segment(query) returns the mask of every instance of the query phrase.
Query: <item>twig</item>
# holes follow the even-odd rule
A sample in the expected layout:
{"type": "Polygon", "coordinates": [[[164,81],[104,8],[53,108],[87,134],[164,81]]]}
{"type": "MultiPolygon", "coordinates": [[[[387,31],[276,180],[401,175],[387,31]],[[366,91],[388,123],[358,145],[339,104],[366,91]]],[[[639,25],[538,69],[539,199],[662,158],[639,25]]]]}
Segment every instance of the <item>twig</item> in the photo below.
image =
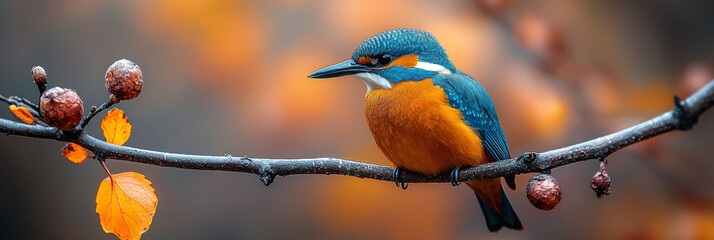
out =
{"type": "Polygon", "coordinates": [[[88,116],[84,117],[78,126],[78,130],[83,130],[85,126],[89,123],[94,116],[105,109],[106,109],[114,105],[115,103],[114,101],[110,100],[99,107],[97,108],[93,106],[88,116]]]}
{"type": "Polygon", "coordinates": [[[0,95],[0,101],[6,102],[8,104],[12,104],[8,98],[3,96],[4,95],[0,95]]]}
{"type": "Polygon", "coordinates": [[[6,103],[10,105],[14,105],[26,108],[34,118],[34,121],[39,124],[43,126],[48,126],[43,120],[43,119],[40,114],[39,109],[39,108],[28,100],[23,98],[20,98],[16,96],[5,97],[1,95],[0,96],[0,101],[6,102],[6,103]]]}
{"type": "MultiPolygon", "coordinates": [[[[207,170],[233,171],[257,174],[265,185],[269,185],[278,176],[305,174],[334,174],[388,181],[393,181],[393,167],[364,163],[334,158],[276,159],[223,156],[212,156],[179,154],[147,150],[111,144],[97,139],[85,133],[72,137],[54,128],[20,123],[0,118],[0,132],[8,134],[73,142],[78,144],[106,159],[115,159],[168,167],[207,170]]],[[[676,109],[634,126],[611,134],[578,144],[537,154],[527,153],[520,157],[471,167],[463,167],[459,172],[459,181],[469,181],[535,172],[541,172],[580,161],[603,158],[624,147],[673,130],[690,128],[701,114],[714,104],[714,79],[683,102],[678,102],[676,109]]],[[[451,182],[449,173],[429,176],[404,170],[400,175],[400,182],[451,182]]]]}
{"type": "Polygon", "coordinates": [[[21,102],[27,106],[31,107],[33,109],[38,112],[40,111],[40,109],[38,105],[28,100],[29,99],[22,98],[15,96],[11,96],[10,99],[13,99],[18,101],[21,102]]]}

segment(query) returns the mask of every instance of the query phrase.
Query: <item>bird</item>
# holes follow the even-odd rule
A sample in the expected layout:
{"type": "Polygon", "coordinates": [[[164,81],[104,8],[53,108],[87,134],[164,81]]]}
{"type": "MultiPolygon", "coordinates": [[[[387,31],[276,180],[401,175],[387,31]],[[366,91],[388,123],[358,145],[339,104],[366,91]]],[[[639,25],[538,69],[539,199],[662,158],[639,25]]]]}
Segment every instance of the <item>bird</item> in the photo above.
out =
{"type": "MultiPolygon", "coordinates": [[[[388,159],[395,165],[394,176],[395,182],[400,185],[398,178],[400,169],[431,175],[451,172],[452,185],[457,186],[459,168],[477,165],[510,158],[509,146],[498,119],[495,107],[485,88],[472,77],[456,69],[438,40],[430,33],[419,29],[400,28],[382,32],[367,39],[358,46],[349,60],[323,68],[312,73],[307,77],[319,79],[352,76],[364,82],[367,88],[364,105],[364,111],[369,128],[377,145],[388,159]]],[[[464,182],[474,191],[485,218],[488,230],[495,233],[503,227],[519,230],[523,228],[498,178],[464,182]]],[[[515,189],[515,176],[508,176],[504,178],[511,189],[515,189]]]]}

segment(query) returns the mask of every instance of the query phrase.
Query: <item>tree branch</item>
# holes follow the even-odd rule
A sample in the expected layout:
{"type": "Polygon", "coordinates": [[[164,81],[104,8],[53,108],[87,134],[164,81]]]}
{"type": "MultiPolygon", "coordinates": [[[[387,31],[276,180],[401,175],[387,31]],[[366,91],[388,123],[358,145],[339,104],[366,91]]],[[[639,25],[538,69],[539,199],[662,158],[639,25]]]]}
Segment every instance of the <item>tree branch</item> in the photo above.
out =
{"type": "MultiPolygon", "coordinates": [[[[36,125],[29,125],[0,118],[0,132],[8,134],[70,142],[79,144],[104,159],[115,159],[162,166],[191,169],[231,171],[256,174],[264,184],[269,185],[276,176],[283,176],[303,174],[334,174],[388,181],[393,181],[393,167],[364,163],[335,158],[275,159],[225,156],[210,156],[169,153],[115,145],[97,139],[85,133],[77,135],[68,134],[55,128],[36,125]]],[[[542,172],[568,164],[591,159],[602,159],[624,147],[676,129],[685,130],[690,129],[696,123],[699,116],[714,104],[714,79],[683,102],[675,97],[675,109],[635,126],[595,139],[570,146],[537,154],[528,152],[520,157],[471,167],[463,167],[459,172],[459,181],[471,181],[534,172],[542,172]]],[[[401,182],[450,182],[450,175],[446,173],[430,176],[402,170],[399,177],[401,182]]]]}

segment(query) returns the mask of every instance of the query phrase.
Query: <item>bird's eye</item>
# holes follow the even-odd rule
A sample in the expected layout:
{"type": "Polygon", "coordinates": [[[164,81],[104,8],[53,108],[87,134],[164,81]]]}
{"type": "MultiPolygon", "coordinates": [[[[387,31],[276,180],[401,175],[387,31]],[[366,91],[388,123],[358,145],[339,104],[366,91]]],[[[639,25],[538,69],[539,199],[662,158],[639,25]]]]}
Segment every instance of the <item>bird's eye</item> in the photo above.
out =
{"type": "Polygon", "coordinates": [[[385,54],[381,56],[380,56],[377,61],[378,63],[379,64],[383,66],[389,64],[392,60],[392,56],[389,54],[385,54]]]}

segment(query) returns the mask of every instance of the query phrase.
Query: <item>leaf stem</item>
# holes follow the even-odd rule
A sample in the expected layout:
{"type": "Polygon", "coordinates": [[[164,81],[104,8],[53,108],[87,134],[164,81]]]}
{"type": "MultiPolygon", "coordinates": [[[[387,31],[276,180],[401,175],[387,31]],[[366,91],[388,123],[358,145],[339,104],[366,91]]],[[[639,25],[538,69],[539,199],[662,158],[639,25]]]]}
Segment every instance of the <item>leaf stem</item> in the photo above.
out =
{"type": "Polygon", "coordinates": [[[98,159],[98,160],[100,164],[108,175],[112,181],[114,181],[113,176],[108,169],[105,164],[105,163],[104,159],[100,159],[102,158],[98,159]]]}

